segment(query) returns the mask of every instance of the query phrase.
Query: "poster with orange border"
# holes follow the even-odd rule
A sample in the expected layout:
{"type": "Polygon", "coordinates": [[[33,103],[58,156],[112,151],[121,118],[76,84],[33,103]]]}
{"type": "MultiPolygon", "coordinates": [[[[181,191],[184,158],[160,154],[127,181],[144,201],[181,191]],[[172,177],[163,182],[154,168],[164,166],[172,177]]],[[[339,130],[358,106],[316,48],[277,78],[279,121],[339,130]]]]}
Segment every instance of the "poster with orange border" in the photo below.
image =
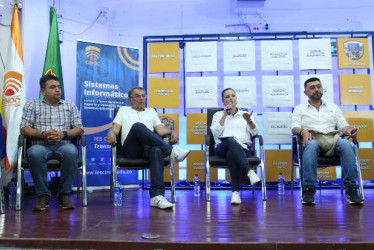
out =
{"type": "Polygon", "coordinates": [[[337,179],[336,172],[336,167],[332,166],[333,167],[328,167],[321,169],[317,169],[317,180],[324,181],[333,181],[337,179]]]}
{"type": "MultiPolygon", "coordinates": [[[[287,181],[291,181],[291,150],[265,150],[265,155],[266,177],[266,181],[269,182],[277,182],[278,180],[278,175],[282,172],[285,177],[286,182],[287,181]]],[[[296,175],[296,169],[295,171],[295,177],[296,175]]]]}
{"type": "Polygon", "coordinates": [[[373,112],[369,110],[367,111],[343,111],[343,115],[347,120],[350,125],[358,128],[358,132],[357,139],[360,142],[372,142],[374,141],[373,118],[373,112]]]}
{"type": "Polygon", "coordinates": [[[186,125],[187,133],[187,144],[204,144],[205,136],[207,133],[207,115],[206,113],[200,114],[202,113],[189,113],[186,118],[187,122],[187,127],[186,125]]]}
{"type": "Polygon", "coordinates": [[[359,148],[359,154],[361,171],[363,180],[374,180],[374,148],[359,148]]]}
{"type": "MultiPolygon", "coordinates": [[[[197,173],[201,182],[205,182],[205,151],[201,150],[191,150],[189,155],[187,157],[187,181],[192,182],[195,175],[197,173]]],[[[218,173],[217,168],[212,168],[211,166],[210,171],[210,181],[212,182],[216,182],[218,178],[218,173]]]]}
{"type": "Polygon", "coordinates": [[[353,75],[339,75],[340,93],[340,105],[372,105],[371,84],[370,75],[366,74],[365,75],[359,74],[353,75]]]}
{"type": "Polygon", "coordinates": [[[179,43],[150,43],[149,46],[148,55],[149,69],[149,73],[174,72],[179,72],[179,43]]]}
{"type": "Polygon", "coordinates": [[[150,107],[157,108],[179,108],[179,78],[149,78],[148,95],[148,103],[150,107]]]}
{"type": "Polygon", "coordinates": [[[337,38],[337,43],[338,67],[338,68],[342,69],[347,68],[351,69],[352,68],[370,68],[370,61],[369,57],[370,53],[368,43],[368,38],[337,38]]]}

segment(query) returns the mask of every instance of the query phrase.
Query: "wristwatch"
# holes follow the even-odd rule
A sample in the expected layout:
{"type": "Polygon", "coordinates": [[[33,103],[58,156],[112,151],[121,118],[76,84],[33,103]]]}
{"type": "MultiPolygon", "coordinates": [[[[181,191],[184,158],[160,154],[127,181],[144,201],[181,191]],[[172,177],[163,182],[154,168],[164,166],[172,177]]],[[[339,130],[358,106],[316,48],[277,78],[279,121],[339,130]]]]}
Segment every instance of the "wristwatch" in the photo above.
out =
{"type": "Polygon", "coordinates": [[[63,131],[63,139],[69,138],[68,137],[68,132],[67,131],[63,131]]]}

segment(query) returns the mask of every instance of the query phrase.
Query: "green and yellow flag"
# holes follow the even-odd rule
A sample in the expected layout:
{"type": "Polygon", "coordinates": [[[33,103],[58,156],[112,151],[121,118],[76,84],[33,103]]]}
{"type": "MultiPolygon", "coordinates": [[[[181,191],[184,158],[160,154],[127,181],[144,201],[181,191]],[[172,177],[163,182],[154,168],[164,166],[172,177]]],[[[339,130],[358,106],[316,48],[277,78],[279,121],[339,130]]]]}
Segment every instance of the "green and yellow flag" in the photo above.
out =
{"type": "MultiPolygon", "coordinates": [[[[43,75],[53,75],[59,78],[59,80],[61,87],[61,99],[64,99],[64,91],[62,71],[61,61],[59,37],[58,25],[57,21],[56,10],[53,6],[50,9],[50,29],[47,48],[44,66],[43,71],[43,75]]],[[[44,97],[41,93],[39,97],[42,100],[44,97]]]]}

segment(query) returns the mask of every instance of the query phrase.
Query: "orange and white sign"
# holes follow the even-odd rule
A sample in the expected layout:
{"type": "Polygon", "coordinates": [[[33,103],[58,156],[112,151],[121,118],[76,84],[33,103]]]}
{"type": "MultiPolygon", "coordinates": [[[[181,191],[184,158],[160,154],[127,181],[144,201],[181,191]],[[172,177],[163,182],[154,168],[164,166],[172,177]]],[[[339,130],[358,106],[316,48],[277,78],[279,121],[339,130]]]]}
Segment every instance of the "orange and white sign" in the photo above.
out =
{"type": "MultiPolygon", "coordinates": [[[[291,150],[265,150],[265,155],[266,177],[266,181],[269,182],[277,182],[278,180],[278,175],[282,172],[285,177],[286,182],[291,180],[291,150]]],[[[295,178],[296,176],[296,170],[295,172],[295,178]]]]}
{"type": "Polygon", "coordinates": [[[339,75],[340,87],[340,101],[341,105],[371,105],[372,103],[371,86],[370,75],[367,74],[363,75],[359,75],[339,75]]]}
{"type": "Polygon", "coordinates": [[[202,114],[198,113],[189,113],[191,114],[187,114],[187,144],[204,144],[205,136],[207,133],[207,115],[206,113],[202,114]]]}
{"type": "Polygon", "coordinates": [[[179,72],[179,43],[149,43],[149,53],[148,57],[149,67],[149,73],[170,72],[179,72]]]}
{"type": "Polygon", "coordinates": [[[369,57],[370,53],[368,43],[368,38],[338,38],[337,41],[338,63],[338,68],[370,68],[370,62],[369,57]]]}
{"type": "Polygon", "coordinates": [[[148,102],[150,107],[157,108],[179,108],[179,78],[149,78],[149,97],[148,102]]]}
{"type": "MultiPolygon", "coordinates": [[[[192,182],[195,175],[197,173],[201,182],[205,182],[205,151],[201,150],[191,150],[190,154],[187,157],[187,181],[192,182]]],[[[210,181],[212,182],[216,182],[218,178],[218,174],[217,168],[212,168],[211,166],[210,171],[210,181]]]]}
{"type": "Polygon", "coordinates": [[[370,142],[374,141],[373,118],[373,112],[371,111],[344,111],[343,114],[344,116],[347,120],[350,125],[358,128],[358,134],[357,138],[359,142],[370,142]]]}
{"type": "Polygon", "coordinates": [[[374,180],[374,148],[359,148],[360,167],[361,167],[362,178],[365,180],[374,180]]]}
{"type": "Polygon", "coordinates": [[[317,180],[323,181],[327,181],[331,180],[332,181],[336,180],[336,167],[328,167],[321,169],[317,169],[317,180]]]}

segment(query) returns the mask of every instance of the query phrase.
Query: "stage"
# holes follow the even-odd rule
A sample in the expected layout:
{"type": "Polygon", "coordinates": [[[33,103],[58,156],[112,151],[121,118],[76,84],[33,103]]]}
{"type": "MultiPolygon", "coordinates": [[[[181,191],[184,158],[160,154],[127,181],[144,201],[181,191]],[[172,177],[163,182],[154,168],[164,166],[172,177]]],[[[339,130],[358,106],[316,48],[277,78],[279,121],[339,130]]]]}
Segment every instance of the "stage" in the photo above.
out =
{"type": "MultiPolygon", "coordinates": [[[[365,189],[365,206],[352,206],[347,204],[339,189],[330,189],[316,190],[316,206],[303,206],[300,201],[300,191],[295,189],[293,196],[287,189],[285,195],[279,196],[276,190],[268,190],[268,200],[263,203],[260,190],[256,190],[254,196],[251,190],[242,191],[242,205],[230,206],[231,190],[212,190],[210,203],[206,202],[204,196],[194,197],[192,190],[177,190],[177,202],[173,210],[162,210],[148,206],[150,201],[148,190],[134,189],[125,191],[124,207],[118,208],[113,207],[109,191],[97,191],[88,195],[88,207],[84,208],[74,195],[75,209],[66,211],[57,207],[57,197],[52,197],[50,210],[42,212],[31,212],[35,196],[25,196],[22,211],[8,211],[0,217],[0,247],[23,248],[35,248],[122,249],[236,249],[330,249],[374,249],[374,217],[374,189],[365,189]],[[144,233],[160,234],[160,238],[151,240],[141,238],[144,233]]],[[[166,190],[166,196],[170,199],[170,190],[166,190]]]]}

